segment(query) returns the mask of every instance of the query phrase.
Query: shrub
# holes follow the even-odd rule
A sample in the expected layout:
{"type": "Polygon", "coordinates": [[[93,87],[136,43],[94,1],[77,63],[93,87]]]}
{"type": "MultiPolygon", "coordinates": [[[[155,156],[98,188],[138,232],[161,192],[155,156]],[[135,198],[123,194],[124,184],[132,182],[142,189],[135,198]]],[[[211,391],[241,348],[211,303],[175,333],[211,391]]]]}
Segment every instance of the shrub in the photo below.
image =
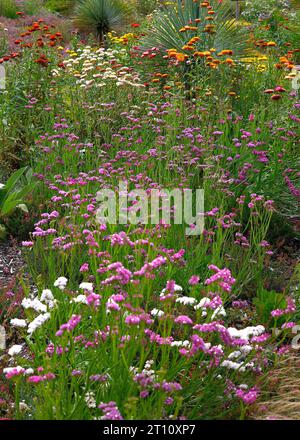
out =
{"type": "Polygon", "coordinates": [[[119,0],[79,0],[75,10],[74,19],[74,23],[79,30],[85,32],[91,32],[95,33],[100,42],[103,43],[105,36],[109,31],[118,29],[126,24],[130,17],[131,7],[119,0]]]}
{"type": "Polygon", "coordinates": [[[0,16],[3,16],[7,18],[15,18],[17,17],[16,13],[17,11],[17,7],[14,1],[15,0],[1,0],[0,5],[0,16]]]}

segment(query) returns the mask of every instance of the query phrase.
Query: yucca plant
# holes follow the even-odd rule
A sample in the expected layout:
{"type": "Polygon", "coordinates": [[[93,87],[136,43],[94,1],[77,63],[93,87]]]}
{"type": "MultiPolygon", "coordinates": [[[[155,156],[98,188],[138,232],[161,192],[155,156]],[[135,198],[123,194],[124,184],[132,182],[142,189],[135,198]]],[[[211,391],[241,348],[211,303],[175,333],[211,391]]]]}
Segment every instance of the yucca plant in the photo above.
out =
{"type": "Polygon", "coordinates": [[[154,14],[152,23],[148,34],[142,42],[142,47],[146,49],[157,47],[163,52],[171,49],[175,49],[181,52],[183,48],[191,38],[196,37],[201,38],[195,45],[197,51],[204,51],[213,48],[217,51],[221,51],[227,49],[233,50],[235,58],[244,56],[248,49],[248,42],[249,36],[246,28],[240,26],[238,22],[233,18],[231,9],[229,4],[220,3],[216,0],[212,0],[209,2],[202,2],[207,4],[213,8],[209,9],[201,5],[200,1],[186,0],[179,0],[175,3],[164,6],[154,14]],[[191,26],[198,29],[180,31],[186,26],[191,26]],[[213,25],[209,29],[207,25],[213,25]]]}
{"type": "Polygon", "coordinates": [[[118,30],[128,23],[132,10],[131,5],[120,0],[78,0],[75,8],[73,21],[79,31],[95,33],[101,44],[104,42],[105,36],[107,33],[113,30],[118,30]]]}

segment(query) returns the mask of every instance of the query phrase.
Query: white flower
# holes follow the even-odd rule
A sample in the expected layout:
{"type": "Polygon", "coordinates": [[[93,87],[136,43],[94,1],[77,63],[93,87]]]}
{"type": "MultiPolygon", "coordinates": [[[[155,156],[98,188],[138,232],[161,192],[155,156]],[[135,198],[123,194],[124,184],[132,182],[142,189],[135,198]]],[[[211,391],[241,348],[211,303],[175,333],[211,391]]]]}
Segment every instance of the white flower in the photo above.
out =
{"type": "Polygon", "coordinates": [[[157,317],[162,317],[164,314],[165,313],[161,310],[155,308],[151,311],[151,315],[157,317]]]}
{"type": "Polygon", "coordinates": [[[46,321],[50,319],[50,313],[44,313],[46,314],[41,314],[36,317],[33,321],[29,323],[28,329],[28,333],[31,335],[34,331],[43,325],[46,321]]]}
{"type": "Polygon", "coordinates": [[[73,298],[70,302],[73,303],[78,303],[87,304],[87,300],[85,295],[81,294],[73,298]]]}
{"type": "Polygon", "coordinates": [[[226,312],[223,306],[220,306],[216,309],[215,309],[212,315],[211,320],[214,320],[214,318],[220,315],[225,317],[226,316],[226,312]]]}
{"type": "Polygon", "coordinates": [[[210,298],[206,297],[203,297],[198,304],[194,306],[194,309],[197,310],[201,308],[207,308],[211,301],[210,298]]]}
{"type": "Polygon", "coordinates": [[[46,289],[42,291],[41,297],[41,301],[47,304],[49,308],[50,309],[54,308],[57,302],[54,298],[53,294],[52,294],[51,290],[47,289],[46,289]]]}
{"type": "Polygon", "coordinates": [[[27,370],[26,368],[24,375],[32,375],[34,372],[33,368],[28,368],[27,370]]]}
{"type": "Polygon", "coordinates": [[[89,292],[93,291],[93,284],[88,282],[82,282],[79,286],[79,288],[87,291],[91,291],[89,292]]]}
{"type": "Polygon", "coordinates": [[[0,189],[4,188],[5,186],[5,184],[0,183],[0,189]]]}
{"type": "Polygon", "coordinates": [[[184,297],[180,297],[176,299],[176,303],[177,302],[181,304],[188,305],[193,305],[196,301],[196,299],[192,297],[182,296],[184,297]]]}
{"type": "Polygon", "coordinates": [[[27,324],[26,320],[22,319],[15,318],[10,320],[10,324],[14,327],[18,327],[23,328],[27,327],[27,324]]]}
{"type": "Polygon", "coordinates": [[[180,341],[173,341],[171,344],[172,347],[190,347],[191,344],[190,341],[186,340],[182,341],[178,340],[180,341]]]}
{"type": "Polygon", "coordinates": [[[85,397],[85,401],[89,409],[90,408],[96,408],[96,401],[94,395],[94,393],[93,392],[89,392],[87,393],[86,393],[85,397]]]}
{"type": "Polygon", "coordinates": [[[54,287],[58,287],[60,290],[64,290],[68,282],[68,279],[64,277],[59,277],[54,283],[54,287]]]}
{"type": "Polygon", "coordinates": [[[47,306],[44,304],[37,298],[32,299],[28,298],[24,298],[21,303],[24,308],[27,309],[31,308],[35,310],[36,312],[40,312],[45,313],[47,310],[47,306]]]}
{"type": "Polygon", "coordinates": [[[54,297],[50,289],[44,289],[42,292],[40,300],[43,302],[53,301],[54,299],[54,297]]]}
{"type": "Polygon", "coordinates": [[[264,326],[260,325],[259,325],[255,327],[254,326],[250,326],[243,329],[239,330],[233,327],[228,327],[228,331],[231,337],[241,338],[248,341],[251,336],[258,336],[264,333],[266,331],[265,330],[264,326]]]}
{"type": "Polygon", "coordinates": [[[8,351],[9,356],[14,356],[19,354],[22,350],[23,346],[21,345],[13,345],[8,351]]]}
{"type": "Polygon", "coordinates": [[[245,366],[243,366],[243,363],[234,362],[229,360],[224,360],[221,364],[221,366],[229,369],[238,370],[241,372],[244,372],[245,370],[245,366]]]}

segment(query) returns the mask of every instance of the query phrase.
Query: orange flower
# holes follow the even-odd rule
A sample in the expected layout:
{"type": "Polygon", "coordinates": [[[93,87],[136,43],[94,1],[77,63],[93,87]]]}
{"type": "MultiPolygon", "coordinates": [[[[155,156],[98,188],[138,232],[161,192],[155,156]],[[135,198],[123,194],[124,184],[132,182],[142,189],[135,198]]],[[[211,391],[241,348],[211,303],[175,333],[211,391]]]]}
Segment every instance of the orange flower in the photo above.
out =
{"type": "Polygon", "coordinates": [[[230,65],[234,65],[234,60],[230,58],[227,58],[225,61],[226,64],[230,65]]]}
{"type": "Polygon", "coordinates": [[[219,52],[218,56],[227,55],[232,55],[233,53],[233,51],[231,50],[221,50],[223,51],[219,52]]]}
{"type": "Polygon", "coordinates": [[[176,53],[176,57],[177,61],[181,62],[185,61],[186,57],[187,56],[182,53],[176,53]]]}
{"type": "Polygon", "coordinates": [[[192,51],[196,48],[190,45],[186,45],[182,47],[182,50],[191,51],[192,51]]]}
{"type": "Polygon", "coordinates": [[[205,56],[204,53],[205,52],[201,52],[197,51],[194,53],[194,57],[199,57],[203,58],[205,56]]]}

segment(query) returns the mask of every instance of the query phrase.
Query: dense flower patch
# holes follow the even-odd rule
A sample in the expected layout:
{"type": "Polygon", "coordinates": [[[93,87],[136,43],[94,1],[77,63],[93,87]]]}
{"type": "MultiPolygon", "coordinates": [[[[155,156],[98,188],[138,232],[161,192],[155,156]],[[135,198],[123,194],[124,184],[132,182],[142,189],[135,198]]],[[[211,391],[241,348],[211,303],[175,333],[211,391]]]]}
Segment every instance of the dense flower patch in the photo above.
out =
{"type": "MultiPolygon", "coordinates": [[[[3,379],[15,394],[14,417],[21,419],[170,419],[245,418],[263,396],[265,379],[276,363],[289,349],[299,317],[298,271],[290,282],[276,290],[268,289],[281,224],[289,224],[290,216],[297,216],[299,197],[298,146],[299,102],[297,90],[292,88],[297,50],[293,45],[286,56],[286,48],[267,38],[259,42],[254,34],[247,43],[259,53],[239,53],[230,47],[206,47],[215,37],[213,2],[200,2],[198,10],[205,13],[204,25],[199,17],[176,30],[187,42],[182,48],[146,47],[147,28],[134,21],[123,36],[110,34],[105,48],[95,41],[83,42],[76,33],[67,45],[61,33],[40,19],[27,26],[16,41],[17,52],[0,61],[7,66],[7,85],[0,107],[5,151],[9,151],[17,138],[24,147],[23,156],[32,167],[38,201],[32,200],[35,221],[33,229],[22,245],[31,280],[22,278],[9,288],[9,298],[18,298],[18,312],[3,320],[12,333],[3,368],[3,379]],[[136,200],[129,199],[123,224],[98,222],[99,190],[119,191],[120,182],[126,183],[128,192],[143,189],[148,196],[154,188],[160,193],[165,189],[204,189],[204,229],[200,236],[185,236],[185,225],[176,223],[175,201],[169,198],[170,225],[162,221],[152,224],[150,214],[142,221],[136,200]],[[135,225],[130,222],[130,216],[141,218],[135,225]],[[192,34],[200,29],[202,37],[192,34]]],[[[1,401],[4,414],[8,414],[8,399],[1,401]]]]}

